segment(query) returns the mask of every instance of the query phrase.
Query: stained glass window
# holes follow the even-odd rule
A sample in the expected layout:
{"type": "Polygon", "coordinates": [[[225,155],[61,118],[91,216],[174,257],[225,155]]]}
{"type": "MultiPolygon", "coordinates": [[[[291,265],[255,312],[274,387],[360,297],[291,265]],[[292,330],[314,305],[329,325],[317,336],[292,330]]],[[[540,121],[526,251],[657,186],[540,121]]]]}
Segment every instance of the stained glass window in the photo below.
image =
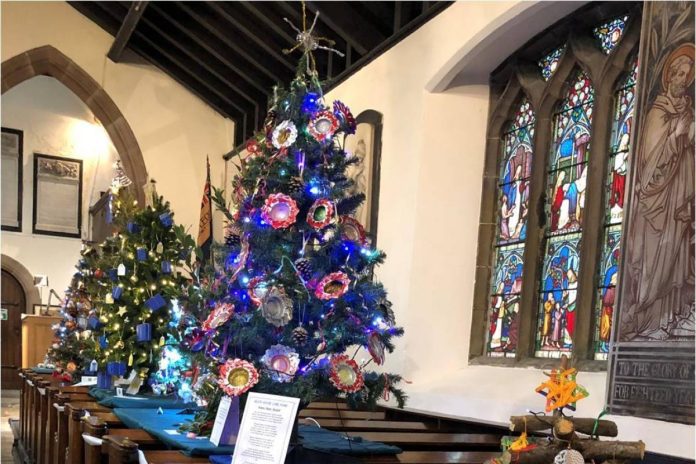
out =
{"type": "Polygon", "coordinates": [[[595,359],[607,359],[612,324],[620,251],[626,180],[627,164],[630,153],[630,138],[633,125],[633,114],[638,65],[635,60],[630,71],[616,94],[614,110],[611,148],[608,161],[608,172],[605,196],[605,220],[603,245],[599,272],[594,321],[594,345],[595,359]]]}
{"type": "Polygon", "coordinates": [[[533,142],[535,117],[534,112],[528,100],[523,98],[502,137],[502,158],[498,186],[497,221],[495,259],[491,285],[491,294],[488,323],[489,327],[487,349],[489,356],[514,356],[517,340],[517,322],[522,281],[524,244],[528,212],[529,186],[533,153],[533,142]]]}
{"type": "Polygon", "coordinates": [[[590,78],[581,69],[576,69],[570,76],[565,96],[554,114],[553,139],[549,160],[547,183],[547,221],[546,241],[539,292],[540,292],[535,353],[536,357],[559,357],[564,353],[572,350],[575,324],[579,263],[579,251],[584,213],[587,173],[587,162],[589,158],[594,91],[590,78]]]}
{"type": "Polygon", "coordinates": [[[628,16],[623,16],[596,27],[593,31],[595,36],[599,39],[601,47],[605,54],[609,54],[616,47],[624,32],[628,20],[628,16]]]}
{"type": "Polygon", "coordinates": [[[566,48],[566,44],[552,51],[543,57],[538,63],[544,80],[549,80],[556,70],[566,48]]]}

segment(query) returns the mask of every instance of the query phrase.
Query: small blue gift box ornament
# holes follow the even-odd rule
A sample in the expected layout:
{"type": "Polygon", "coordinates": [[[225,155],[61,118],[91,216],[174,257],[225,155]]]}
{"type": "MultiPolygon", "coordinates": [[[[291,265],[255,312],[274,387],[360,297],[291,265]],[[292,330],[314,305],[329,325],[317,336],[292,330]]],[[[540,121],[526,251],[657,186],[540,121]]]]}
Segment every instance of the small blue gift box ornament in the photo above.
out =
{"type": "Polygon", "coordinates": [[[147,250],[144,248],[137,248],[136,252],[136,256],[138,261],[145,261],[147,258],[147,250]]]}
{"type": "Polygon", "coordinates": [[[95,315],[90,315],[88,318],[88,326],[93,330],[99,328],[100,324],[99,318],[95,315]]]}
{"type": "Polygon", "coordinates": [[[117,281],[118,278],[117,269],[109,269],[107,272],[109,277],[111,281],[117,281]]]}
{"type": "Polygon", "coordinates": [[[134,234],[139,233],[140,229],[139,225],[137,223],[130,221],[132,222],[128,222],[126,227],[128,232],[134,234]]]}
{"type": "Polygon", "coordinates": [[[162,273],[166,274],[170,274],[172,270],[172,267],[171,262],[167,261],[162,261],[161,264],[161,269],[162,273]]]}
{"type": "Polygon", "coordinates": [[[119,376],[123,376],[126,372],[126,364],[123,362],[113,361],[107,363],[107,373],[111,375],[119,376]]]}
{"type": "Polygon", "coordinates": [[[145,303],[151,310],[155,311],[165,306],[166,302],[164,298],[158,293],[149,298],[145,303]]]}
{"type": "Polygon", "coordinates": [[[171,214],[169,213],[162,213],[159,217],[160,222],[164,227],[168,228],[172,226],[173,224],[173,219],[171,214]]]}
{"type": "Polygon", "coordinates": [[[106,389],[110,389],[112,385],[112,375],[107,373],[108,372],[98,372],[97,375],[97,385],[99,388],[106,389]]]}
{"type": "Polygon", "coordinates": [[[123,292],[123,288],[119,286],[115,286],[112,290],[112,297],[117,300],[118,299],[122,296],[123,292]]]}
{"type": "Polygon", "coordinates": [[[150,323],[141,323],[136,326],[136,334],[138,342],[146,342],[151,340],[152,334],[152,327],[150,323]]]}
{"type": "Polygon", "coordinates": [[[106,336],[107,335],[101,335],[99,338],[99,344],[102,349],[103,349],[107,348],[108,344],[108,340],[106,336]]]}

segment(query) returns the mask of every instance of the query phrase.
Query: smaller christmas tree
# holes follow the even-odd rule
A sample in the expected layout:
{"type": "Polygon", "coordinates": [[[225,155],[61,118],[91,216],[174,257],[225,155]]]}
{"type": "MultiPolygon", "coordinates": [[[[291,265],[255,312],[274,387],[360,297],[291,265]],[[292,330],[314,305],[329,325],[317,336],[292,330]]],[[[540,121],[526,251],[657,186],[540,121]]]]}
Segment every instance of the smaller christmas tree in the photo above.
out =
{"type": "Polygon", "coordinates": [[[93,353],[89,348],[89,340],[92,334],[88,326],[88,319],[92,304],[90,291],[99,277],[99,264],[101,256],[98,250],[84,243],[81,252],[81,257],[76,267],[76,271],[66,291],[61,307],[62,321],[53,327],[55,338],[53,343],[47,354],[47,361],[55,367],[57,374],[62,376],[66,381],[71,381],[76,373],[88,370],[93,353]],[[92,269],[98,269],[94,273],[92,269]]]}
{"type": "Polygon", "coordinates": [[[190,270],[190,261],[195,243],[180,224],[175,226],[169,204],[153,191],[148,205],[132,214],[124,214],[128,207],[136,204],[122,191],[112,194],[113,222],[118,231],[109,241],[116,251],[111,256],[111,266],[104,275],[101,288],[95,298],[91,317],[94,331],[92,342],[103,386],[109,386],[110,376],[123,376],[133,369],[141,380],[152,374],[153,389],[157,392],[167,391],[177,383],[178,372],[186,366],[181,364],[182,358],[173,354],[174,348],[164,348],[168,345],[178,346],[180,337],[178,299],[188,284],[187,274],[190,270]],[[176,364],[178,367],[175,375],[172,370],[176,364]]]}

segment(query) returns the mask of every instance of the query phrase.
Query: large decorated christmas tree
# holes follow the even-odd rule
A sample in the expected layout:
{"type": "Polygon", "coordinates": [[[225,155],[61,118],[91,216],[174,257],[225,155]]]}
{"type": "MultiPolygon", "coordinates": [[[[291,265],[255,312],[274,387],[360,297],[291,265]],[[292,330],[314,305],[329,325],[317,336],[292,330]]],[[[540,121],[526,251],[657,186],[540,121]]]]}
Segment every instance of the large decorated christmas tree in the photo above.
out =
{"type": "Polygon", "coordinates": [[[382,365],[386,351],[393,351],[392,339],[404,332],[396,325],[385,288],[374,279],[374,267],[384,261],[385,254],[373,248],[363,227],[352,215],[365,199],[364,193],[354,194],[354,181],[347,176],[347,169],[360,161],[344,150],[345,136],[354,132],[357,125],[348,107],[339,101],[326,102],[310,55],[315,43],[310,31],[305,31],[300,45],[304,51],[296,76],[287,90],[277,89],[265,122],[265,130],[249,140],[243,153],[238,153],[239,172],[232,181],[232,205],[228,208],[223,191],[215,191],[215,203],[227,216],[225,253],[219,253],[214,273],[207,281],[201,328],[188,333],[185,346],[206,356],[210,373],[197,379],[197,394],[212,406],[200,414],[191,430],[205,434],[222,394],[237,397],[250,390],[297,397],[305,404],[318,399],[345,397],[351,406],[372,406],[384,395],[392,393],[401,406],[406,396],[396,385],[401,379],[398,375],[368,371],[369,364],[382,365]],[[359,363],[355,356],[362,346],[368,349],[370,359],[359,363]]]}
{"type": "Polygon", "coordinates": [[[188,286],[188,274],[195,243],[180,224],[175,226],[169,204],[156,194],[153,187],[147,206],[129,214],[125,212],[136,203],[122,192],[112,193],[111,207],[116,234],[107,240],[113,250],[109,262],[110,268],[93,270],[101,279],[101,290],[93,298],[88,324],[92,331],[92,347],[101,377],[102,386],[109,386],[110,376],[124,376],[135,371],[139,379],[150,377],[155,391],[160,392],[177,385],[177,378],[186,367],[187,361],[178,354],[180,313],[178,300],[188,286]]]}

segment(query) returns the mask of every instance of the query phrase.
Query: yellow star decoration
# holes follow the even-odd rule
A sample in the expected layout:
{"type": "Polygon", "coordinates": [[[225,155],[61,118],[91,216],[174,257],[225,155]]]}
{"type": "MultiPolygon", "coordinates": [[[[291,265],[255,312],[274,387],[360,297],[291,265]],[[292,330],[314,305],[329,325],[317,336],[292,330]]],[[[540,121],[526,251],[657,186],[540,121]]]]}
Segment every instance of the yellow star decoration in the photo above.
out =
{"type": "Polygon", "coordinates": [[[574,403],[588,396],[588,392],[581,386],[576,383],[576,368],[565,369],[559,372],[553,369],[550,374],[545,374],[550,378],[538,386],[534,391],[546,396],[546,412],[550,412],[555,409],[560,409],[566,407],[570,407],[574,409],[574,403]]]}
{"type": "Polygon", "coordinates": [[[523,432],[518,439],[511,444],[509,448],[510,451],[519,451],[526,450],[529,446],[529,444],[527,438],[527,433],[523,432]]]}
{"type": "Polygon", "coordinates": [[[119,316],[123,316],[127,311],[126,306],[120,306],[117,312],[117,313],[119,316]]]}

